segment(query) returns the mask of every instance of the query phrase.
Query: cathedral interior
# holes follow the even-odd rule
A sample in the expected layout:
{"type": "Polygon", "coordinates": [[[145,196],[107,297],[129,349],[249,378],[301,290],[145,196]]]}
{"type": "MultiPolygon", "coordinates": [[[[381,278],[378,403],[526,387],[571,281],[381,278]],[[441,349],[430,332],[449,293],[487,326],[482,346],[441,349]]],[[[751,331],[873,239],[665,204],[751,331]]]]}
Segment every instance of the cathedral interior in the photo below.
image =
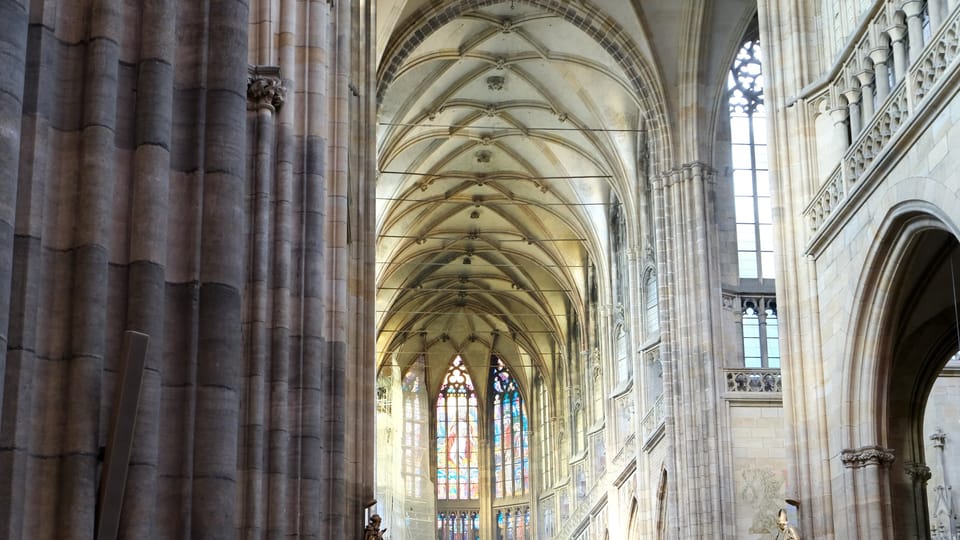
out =
{"type": "Polygon", "coordinates": [[[960,540],[960,408],[960,0],[11,0],[0,0],[0,535],[11,539],[164,538],[295,538],[389,540],[825,539],[960,540]]]}

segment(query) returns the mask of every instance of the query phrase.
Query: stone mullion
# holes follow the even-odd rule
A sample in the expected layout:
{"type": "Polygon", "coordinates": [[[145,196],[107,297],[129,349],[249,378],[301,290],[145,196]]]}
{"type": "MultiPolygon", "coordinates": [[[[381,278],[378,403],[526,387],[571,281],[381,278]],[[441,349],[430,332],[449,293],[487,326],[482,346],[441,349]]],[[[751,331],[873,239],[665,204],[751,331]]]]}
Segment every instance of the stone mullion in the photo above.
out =
{"type": "Polygon", "coordinates": [[[246,3],[235,0],[210,0],[206,50],[207,55],[203,181],[201,215],[199,316],[192,484],[191,529],[193,537],[216,538],[235,537],[237,522],[237,456],[242,348],[241,327],[241,291],[244,273],[244,215],[246,87],[248,12],[246,3]]]}
{"type": "Polygon", "coordinates": [[[147,351],[131,464],[127,478],[120,531],[121,536],[132,538],[149,538],[158,535],[155,527],[159,460],[159,431],[163,355],[166,351],[164,341],[167,247],[173,94],[174,84],[173,65],[176,43],[176,6],[174,0],[162,0],[142,4],[140,62],[138,69],[134,166],[131,188],[130,261],[127,300],[127,327],[150,335],[147,351]]]}
{"type": "Polygon", "coordinates": [[[66,369],[67,377],[63,415],[64,424],[59,461],[58,515],[59,529],[69,538],[88,538],[93,535],[95,523],[95,507],[88,502],[96,499],[98,452],[102,441],[100,421],[103,370],[106,351],[106,338],[110,234],[116,161],[115,138],[120,35],[123,24],[123,3],[119,0],[95,0],[91,6],[90,30],[86,44],[86,57],[77,204],[83,209],[77,215],[74,225],[72,270],[73,274],[72,310],[70,314],[70,342],[66,369]]]}

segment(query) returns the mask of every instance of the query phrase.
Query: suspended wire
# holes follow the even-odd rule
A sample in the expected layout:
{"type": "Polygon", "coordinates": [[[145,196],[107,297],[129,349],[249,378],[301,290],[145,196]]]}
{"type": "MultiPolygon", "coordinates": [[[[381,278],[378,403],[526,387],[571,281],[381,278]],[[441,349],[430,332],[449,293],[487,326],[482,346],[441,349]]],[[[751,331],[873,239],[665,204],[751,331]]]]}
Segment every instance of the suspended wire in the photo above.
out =
{"type": "MultiPolygon", "coordinates": [[[[383,330],[379,330],[378,333],[409,333],[413,339],[418,336],[415,336],[421,332],[418,330],[398,330],[400,329],[392,330],[385,329],[383,330]]],[[[517,330],[516,334],[557,334],[557,331],[549,330],[517,330]]],[[[504,331],[500,331],[499,335],[503,335],[513,333],[509,330],[504,331]]],[[[444,333],[443,331],[434,330],[432,334],[437,335],[444,333]]]]}
{"type": "MultiPolygon", "coordinates": [[[[467,315],[462,311],[435,311],[399,310],[384,309],[382,310],[376,310],[376,313],[426,315],[444,315],[448,316],[457,315],[467,315]]],[[[472,315],[497,316],[502,317],[529,317],[544,318],[546,314],[530,313],[503,313],[480,311],[468,313],[472,315]]],[[[552,317],[561,318],[568,317],[564,314],[556,314],[552,317]]]]}
{"type": "Polygon", "coordinates": [[[407,202],[429,202],[437,204],[463,204],[483,206],[484,205],[521,205],[528,206],[530,205],[543,206],[610,206],[616,204],[612,202],[574,203],[552,202],[554,203],[511,200],[499,200],[495,199],[480,201],[475,201],[471,199],[456,200],[432,198],[422,199],[412,198],[376,197],[376,200],[407,202]]]}
{"type": "MultiPolygon", "coordinates": [[[[454,237],[435,236],[429,235],[424,236],[408,235],[396,235],[384,234],[378,235],[378,238],[409,239],[417,239],[451,241],[461,240],[465,238],[475,240],[480,238],[469,238],[469,232],[462,235],[454,237]]],[[[534,239],[519,238],[515,239],[508,239],[494,240],[499,243],[514,242],[524,242],[528,243],[549,242],[585,241],[584,238],[541,238],[534,239]]],[[[492,232],[489,234],[512,234],[503,232],[492,232]]]]}
{"type": "Polygon", "coordinates": [[[428,292],[467,292],[492,294],[509,293],[530,293],[534,292],[553,293],[567,293],[572,292],[568,289],[544,289],[538,288],[534,290],[530,291],[519,289],[502,289],[496,290],[461,288],[440,288],[418,287],[378,287],[377,290],[412,290],[428,292]]]}
{"type": "MultiPolygon", "coordinates": [[[[532,265],[536,268],[562,268],[573,269],[592,268],[592,265],[570,265],[533,263],[521,265],[513,264],[476,263],[469,264],[474,268],[480,267],[497,268],[529,269],[532,265]]],[[[440,266],[440,267],[458,264],[456,260],[452,260],[448,262],[438,262],[432,263],[428,262],[400,261],[379,261],[375,263],[382,267],[403,266],[407,265],[423,267],[434,266],[440,266]]]]}
{"type": "Polygon", "coordinates": [[[497,180],[553,180],[576,179],[610,179],[614,176],[601,174],[591,175],[566,175],[544,176],[526,176],[518,174],[477,174],[455,173],[446,174],[444,173],[429,173],[406,171],[399,171],[385,170],[378,173],[381,174],[389,174],[428,177],[455,179],[466,179],[475,180],[482,179],[486,181],[497,180]]]}
{"type": "Polygon", "coordinates": [[[460,130],[470,128],[487,132],[493,131],[497,133],[510,132],[517,132],[523,134],[534,132],[548,132],[552,131],[563,132],[600,132],[623,133],[647,133],[649,130],[637,128],[608,128],[578,127],[498,127],[494,128],[490,127],[473,126],[469,124],[434,124],[391,122],[380,122],[378,125],[388,127],[416,127],[460,130]]]}

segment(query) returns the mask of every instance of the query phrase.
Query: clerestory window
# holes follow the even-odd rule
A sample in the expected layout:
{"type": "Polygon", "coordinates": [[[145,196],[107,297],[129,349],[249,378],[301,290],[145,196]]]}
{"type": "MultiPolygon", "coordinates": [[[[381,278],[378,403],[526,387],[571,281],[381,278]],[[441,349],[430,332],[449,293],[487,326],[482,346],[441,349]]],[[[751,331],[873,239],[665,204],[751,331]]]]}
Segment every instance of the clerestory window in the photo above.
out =
{"type": "Polygon", "coordinates": [[[763,94],[762,52],[758,38],[748,38],[741,46],[728,76],[729,109],[732,149],[732,162],[735,204],[735,213],[739,276],[748,279],[773,279],[775,275],[773,252],[773,234],[770,190],[768,178],[768,155],[765,108],[763,94]]]}

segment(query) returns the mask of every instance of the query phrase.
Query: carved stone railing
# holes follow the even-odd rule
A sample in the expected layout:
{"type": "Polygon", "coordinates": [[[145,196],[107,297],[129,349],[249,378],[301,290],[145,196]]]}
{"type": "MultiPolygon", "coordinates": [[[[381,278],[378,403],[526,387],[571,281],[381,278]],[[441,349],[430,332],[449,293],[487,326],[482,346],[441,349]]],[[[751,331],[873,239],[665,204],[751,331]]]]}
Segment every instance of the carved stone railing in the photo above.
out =
{"type": "Polygon", "coordinates": [[[781,373],[779,369],[757,369],[743,368],[741,369],[725,369],[724,374],[726,385],[726,391],[732,393],[782,393],[782,387],[781,373]]]}
{"type": "Polygon", "coordinates": [[[641,423],[642,439],[646,445],[649,438],[653,436],[664,423],[665,419],[665,412],[664,395],[661,393],[657,398],[653,405],[642,418],[641,423]]]}
{"type": "Polygon", "coordinates": [[[831,121],[817,124],[818,155],[838,156],[831,149],[845,148],[839,164],[832,169],[802,214],[813,232],[817,232],[857,189],[877,158],[890,148],[905,124],[927,106],[960,57],[960,2],[941,0],[934,5],[916,0],[887,0],[872,11],[872,18],[864,22],[825,81],[805,89],[798,98],[805,100],[812,115],[830,114],[831,121]],[[928,20],[933,34],[924,42],[923,23],[928,20]],[[834,125],[828,134],[822,131],[828,124],[834,125]]]}
{"type": "Polygon", "coordinates": [[[887,144],[903,123],[909,113],[907,96],[905,85],[901,82],[863,130],[860,136],[848,150],[844,158],[846,174],[845,180],[848,188],[858,181],[877,156],[887,144]]]}

